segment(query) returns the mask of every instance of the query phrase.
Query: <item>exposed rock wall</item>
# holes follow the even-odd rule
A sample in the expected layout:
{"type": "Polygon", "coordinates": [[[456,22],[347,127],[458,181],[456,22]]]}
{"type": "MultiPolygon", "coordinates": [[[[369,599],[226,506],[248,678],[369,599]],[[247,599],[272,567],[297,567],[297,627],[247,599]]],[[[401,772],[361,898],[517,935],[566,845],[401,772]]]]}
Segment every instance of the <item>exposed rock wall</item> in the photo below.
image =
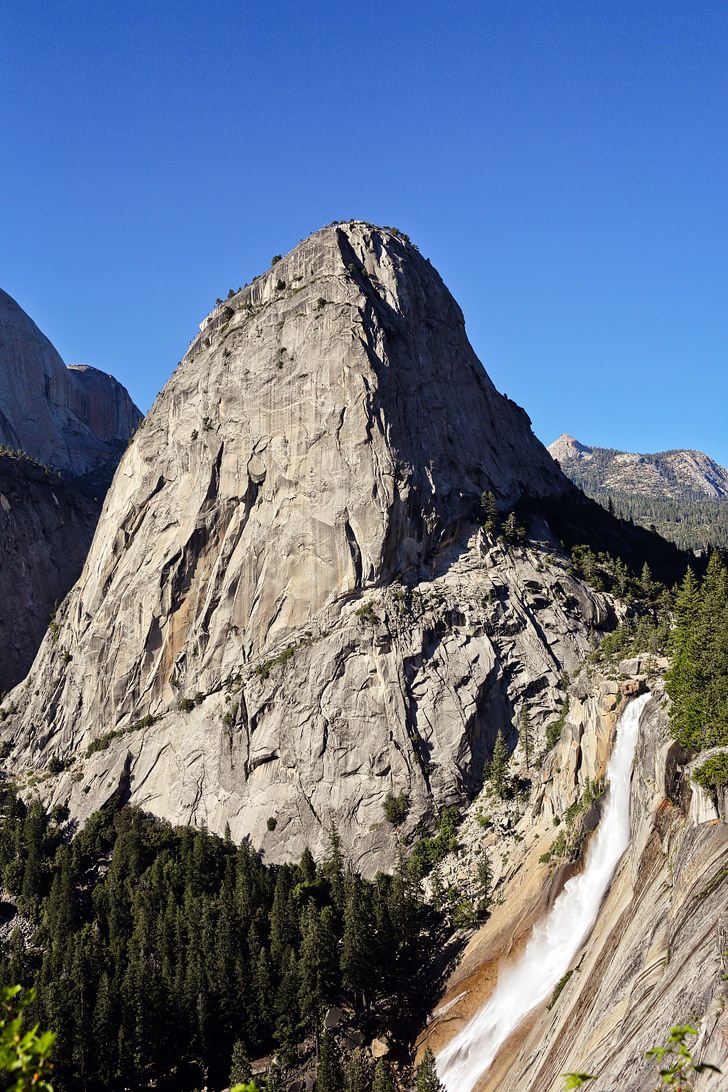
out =
{"type": "Polygon", "coordinates": [[[43,646],[9,729],[17,764],[42,768],[52,753],[78,759],[75,769],[47,789],[80,819],[103,802],[127,773],[130,798],[158,814],[251,838],[272,861],[298,856],[306,844],[321,850],[334,817],[355,861],[367,872],[387,861],[391,843],[378,830],[385,793],[407,791],[413,804],[410,821],[473,788],[499,725],[509,733],[527,693],[545,718],[558,704],[557,676],[585,651],[589,626],[606,622],[612,608],[566,575],[562,562],[544,563],[548,549],[502,551],[473,528],[483,490],[491,488],[503,509],[522,496],[572,497],[574,490],[533,435],[525,412],[495,391],[467,341],[461,312],[429,262],[395,236],[359,223],[319,231],[241,293],[214,309],[118,467],[80,583],[66,602],[58,642],[43,646]],[[110,745],[84,759],[88,746],[110,745]]]}
{"type": "Polygon", "coordinates": [[[81,475],[111,461],[115,463],[142,416],[123,386],[111,376],[87,365],[67,368],[49,340],[11,297],[0,289],[0,444],[25,451],[45,464],[73,476],[81,475]]]}
{"type": "Polygon", "coordinates": [[[61,601],[80,574],[94,531],[100,509],[71,486],[27,460],[0,454],[0,650],[0,692],[9,689],[24,677],[47,630],[54,604],[61,601]]]}
{"type": "MultiPolygon", "coordinates": [[[[653,695],[643,714],[632,786],[632,843],[616,874],[597,921],[551,1011],[537,1008],[504,1048],[478,1089],[517,1092],[562,1092],[564,1071],[598,1073],[600,1087],[642,1092],[656,1079],[655,1063],[644,1058],[648,1048],[664,1044],[672,1026],[690,1022],[700,1031],[693,1057],[728,1069],[728,1018],[725,1014],[728,913],[728,827],[689,779],[692,766],[669,732],[666,702],[660,678],[625,680],[625,673],[641,664],[624,663],[621,681],[597,677],[577,685],[560,743],[544,766],[532,806],[518,828],[525,841],[512,846],[500,902],[486,926],[473,938],[427,1033],[436,1051],[455,1034],[494,988],[499,960],[520,949],[532,924],[543,914],[570,871],[537,860],[559,834],[553,823],[584,791],[587,779],[603,773],[621,692],[648,684],[653,695]],[[443,1012],[450,999],[459,1001],[443,1012]]],[[[696,1092],[722,1089],[726,1079],[705,1073],[694,1080],[696,1092]]]]}

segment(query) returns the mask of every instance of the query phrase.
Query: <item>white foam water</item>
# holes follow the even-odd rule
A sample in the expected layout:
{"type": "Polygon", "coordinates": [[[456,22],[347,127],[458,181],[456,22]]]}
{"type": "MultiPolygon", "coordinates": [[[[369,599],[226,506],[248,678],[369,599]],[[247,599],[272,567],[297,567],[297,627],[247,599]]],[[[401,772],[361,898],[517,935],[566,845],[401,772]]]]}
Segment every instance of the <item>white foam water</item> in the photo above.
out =
{"type": "Polygon", "coordinates": [[[534,1008],[546,1000],[569,967],[594,924],[605,894],[630,839],[629,807],[631,774],[641,712],[650,695],[643,695],[630,703],[621,716],[606,773],[608,787],[598,828],[590,843],[583,871],[568,881],[549,912],[536,925],[522,954],[511,963],[500,964],[496,989],[462,1031],[437,1057],[437,1071],[448,1092],[470,1092],[493,1061],[504,1042],[534,1008]]]}

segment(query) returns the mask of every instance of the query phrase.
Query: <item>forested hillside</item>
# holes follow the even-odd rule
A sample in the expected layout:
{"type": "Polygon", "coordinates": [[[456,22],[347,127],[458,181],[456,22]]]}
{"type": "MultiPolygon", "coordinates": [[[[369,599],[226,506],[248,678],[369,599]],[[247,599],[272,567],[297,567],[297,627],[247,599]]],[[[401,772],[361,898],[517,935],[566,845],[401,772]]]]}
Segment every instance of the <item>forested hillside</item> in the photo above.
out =
{"type": "MultiPolygon", "coordinates": [[[[371,1037],[385,1025],[407,1042],[427,1005],[429,966],[447,938],[444,915],[422,900],[419,879],[453,844],[457,816],[445,813],[436,837],[422,839],[409,862],[402,856],[396,873],[369,883],[348,872],[335,829],[331,831],[330,858],[317,868],[308,852],[298,864],[269,868],[250,848],[193,828],[177,829],[117,803],[95,814],[69,844],[37,800],[29,808],[7,787],[2,796],[3,818],[0,827],[0,866],[5,890],[14,897],[21,915],[11,932],[0,971],[1,984],[36,985],[36,999],[29,1018],[59,1033],[53,1052],[55,1092],[90,1087],[183,1089],[226,1086],[233,1066],[244,1076],[249,1059],[276,1051],[283,1067],[298,1061],[297,1043],[308,1041],[309,1054],[320,1033],[323,1013],[334,1003],[352,1006],[356,1027],[371,1037]]],[[[393,801],[393,819],[405,803],[393,801]]]]}
{"type": "Polygon", "coordinates": [[[635,455],[608,448],[588,447],[569,437],[562,437],[548,447],[568,477],[586,494],[622,519],[656,531],[682,549],[707,554],[714,548],[728,548],[728,500],[725,493],[726,475],[724,469],[700,452],[666,451],[653,454],[635,455]]]}

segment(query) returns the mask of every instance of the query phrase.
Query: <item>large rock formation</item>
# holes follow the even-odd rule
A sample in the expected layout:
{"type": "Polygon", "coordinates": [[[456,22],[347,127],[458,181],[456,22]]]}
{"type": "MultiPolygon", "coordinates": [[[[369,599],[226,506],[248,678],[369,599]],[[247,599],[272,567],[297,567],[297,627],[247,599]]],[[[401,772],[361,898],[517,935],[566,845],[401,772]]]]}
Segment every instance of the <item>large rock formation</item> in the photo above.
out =
{"type": "Polygon", "coordinates": [[[15,301],[0,289],[0,443],[15,450],[22,450],[68,476],[78,476],[110,462],[116,463],[142,415],[122,385],[111,376],[88,366],[67,367],[49,340],[15,301]]]}
{"type": "Polygon", "coordinates": [[[558,707],[558,676],[587,650],[589,625],[605,625],[611,610],[606,600],[584,589],[552,558],[545,525],[542,546],[502,548],[474,526],[483,490],[492,490],[503,510],[521,498],[574,497],[576,492],[532,434],[525,411],[497,393],[468,344],[461,312],[428,260],[394,234],[358,222],[321,229],[243,291],[214,309],[118,467],[81,580],[61,608],[57,640],[44,642],[26,687],[11,695],[19,712],[5,722],[15,768],[43,768],[52,754],[76,761],[72,771],[44,784],[44,791],[81,821],[121,785],[143,807],[178,822],[202,822],[263,847],[269,861],[299,856],[305,844],[320,851],[334,818],[353,858],[366,873],[391,859],[393,841],[380,829],[386,793],[410,795],[410,825],[437,804],[461,798],[475,787],[499,726],[514,740],[514,722],[526,695],[538,722],[558,707]]]}
{"type": "MultiPolygon", "coordinates": [[[[653,662],[645,658],[621,662],[616,679],[583,672],[572,688],[570,709],[559,743],[544,764],[527,812],[507,829],[495,818],[488,831],[463,838],[471,849],[488,847],[496,864],[496,896],[490,921],[472,939],[423,1038],[438,1052],[488,997],[508,961],[521,951],[532,926],[547,910],[576,865],[545,863],[544,856],[562,833],[553,820],[568,818],[595,780],[603,775],[623,695],[648,687],[652,695],[642,715],[631,790],[632,842],[618,869],[592,931],[549,1004],[539,1005],[500,1050],[495,1062],[476,1087],[481,1092],[563,1092],[565,1071],[598,1074],[596,1086],[638,1092],[653,1086],[657,1077],[655,1062],[644,1057],[650,1048],[664,1045],[673,1025],[691,1023],[699,1033],[693,1049],[694,1058],[728,1070],[728,1012],[725,1007],[725,977],[728,970],[728,829],[725,797],[716,804],[691,779],[694,761],[669,734],[669,703],[653,662]]],[[[726,1079],[707,1071],[693,1079],[696,1092],[719,1092],[726,1079]]],[[[577,821],[592,828],[598,816],[584,813],[577,821]]]]}
{"type": "Polygon", "coordinates": [[[98,518],[99,508],[70,485],[28,459],[0,454],[0,650],[0,692],[8,689],[24,677],[48,627],[54,604],[61,601],[80,574],[98,518]]]}

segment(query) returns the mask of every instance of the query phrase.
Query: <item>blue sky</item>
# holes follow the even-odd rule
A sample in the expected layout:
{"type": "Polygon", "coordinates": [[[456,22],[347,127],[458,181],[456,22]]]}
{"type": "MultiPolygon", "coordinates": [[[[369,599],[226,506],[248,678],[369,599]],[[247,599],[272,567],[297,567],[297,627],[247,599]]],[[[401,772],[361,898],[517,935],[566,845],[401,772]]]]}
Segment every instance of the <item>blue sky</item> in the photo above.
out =
{"type": "Polygon", "coordinates": [[[437,267],[464,311],[470,340],[496,385],[525,407],[544,443],[566,430],[589,443],[648,451],[680,446],[701,448],[728,465],[727,396],[728,5],[700,0],[494,0],[456,5],[431,2],[195,2],[6,0],[0,14],[1,286],[19,301],[70,363],[91,363],[116,375],[146,411],[216,299],[264,270],[275,252],[285,252],[327,221],[355,216],[404,229],[437,267]]]}

